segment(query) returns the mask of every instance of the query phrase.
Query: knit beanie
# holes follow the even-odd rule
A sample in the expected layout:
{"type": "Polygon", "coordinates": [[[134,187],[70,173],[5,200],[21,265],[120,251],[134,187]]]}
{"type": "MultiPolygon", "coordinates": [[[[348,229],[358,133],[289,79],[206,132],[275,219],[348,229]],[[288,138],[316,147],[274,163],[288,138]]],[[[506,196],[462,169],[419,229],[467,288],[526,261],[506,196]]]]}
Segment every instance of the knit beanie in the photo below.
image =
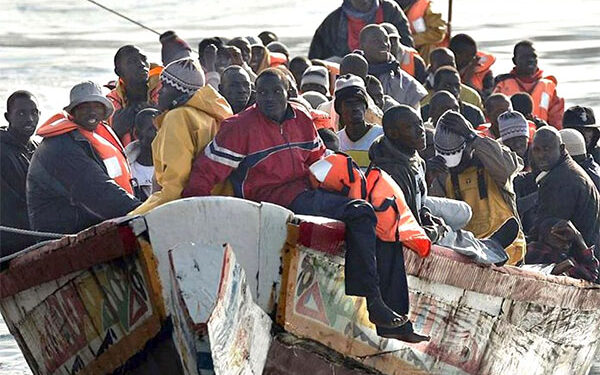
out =
{"type": "Polygon", "coordinates": [[[459,164],[462,157],[462,153],[466,146],[466,139],[463,137],[450,130],[449,124],[458,121],[467,121],[460,113],[449,110],[444,113],[440,118],[435,129],[434,140],[434,144],[436,155],[442,156],[449,168],[455,167],[459,164]]]}
{"type": "Polygon", "coordinates": [[[367,93],[364,82],[360,77],[352,74],[346,74],[337,78],[335,85],[334,100],[334,108],[337,114],[341,114],[341,104],[344,100],[355,97],[361,99],[368,106],[367,93]]]}
{"type": "Polygon", "coordinates": [[[194,59],[188,58],[173,61],[164,68],[160,75],[160,79],[162,83],[173,87],[184,94],[189,94],[193,93],[205,85],[205,77],[202,69],[199,64],[194,59]]]}
{"type": "Polygon", "coordinates": [[[516,137],[520,136],[524,136],[529,138],[529,125],[526,119],[520,112],[509,110],[499,115],[498,120],[499,131],[502,142],[503,141],[516,137]]]}
{"type": "Polygon", "coordinates": [[[592,108],[588,107],[576,106],[572,106],[565,111],[563,118],[563,126],[567,128],[584,127],[600,127],[600,125],[596,125],[595,117],[592,108]]]}
{"type": "Polygon", "coordinates": [[[310,84],[311,83],[316,84],[320,86],[325,87],[326,91],[329,92],[329,74],[328,69],[322,66],[310,66],[305,71],[302,76],[301,82],[300,89],[306,84],[310,84]]]}
{"type": "Polygon", "coordinates": [[[568,152],[571,156],[586,155],[586,148],[585,139],[582,134],[578,131],[574,129],[563,129],[559,131],[564,145],[568,152]]]}
{"type": "Polygon", "coordinates": [[[159,40],[162,46],[161,51],[161,55],[163,66],[165,66],[172,62],[183,58],[187,58],[191,57],[191,48],[187,42],[182,39],[173,31],[168,31],[159,36],[159,40]]]}

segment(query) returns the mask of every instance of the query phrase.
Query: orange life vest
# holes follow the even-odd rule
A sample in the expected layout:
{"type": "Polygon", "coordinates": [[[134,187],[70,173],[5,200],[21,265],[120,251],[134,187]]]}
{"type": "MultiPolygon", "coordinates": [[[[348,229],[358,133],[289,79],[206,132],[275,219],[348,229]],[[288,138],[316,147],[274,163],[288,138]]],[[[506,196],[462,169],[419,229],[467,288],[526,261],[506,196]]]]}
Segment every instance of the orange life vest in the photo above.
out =
{"type": "Polygon", "coordinates": [[[337,152],[326,157],[312,164],[309,168],[310,173],[309,178],[313,188],[321,188],[328,191],[339,193],[353,199],[365,199],[367,195],[366,179],[359,166],[353,161],[351,157],[341,152],[337,152]]]}
{"type": "Polygon", "coordinates": [[[277,52],[270,52],[269,50],[269,66],[272,67],[276,67],[281,65],[285,65],[289,62],[285,54],[277,52]]]}
{"type": "Polygon", "coordinates": [[[56,114],[45,123],[36,133],[43,137],[50,137],[66,133],[77,130],[88,140],[102,161],[109,176],[120,186],[129,193],[133,195],[133,189],[131,183],[131,174],[129,165],[122,145],[118,138],[109,126],[101,122],[93,132],[84,129],[73,122],[62,114],[56,114]]]}
{"type": "Polygon", "coordinates": [[[426,11],[430,4],[430,0],[417,0],[414,4],[410,6],[408,10],[404,11],[409,21],[411,32],[413,34],[425,32],[427,27],[426,28],[425,18],[424,18],[426,11]]]}
{"type": "Polygon", "coordinates": [[[399,241],[422,257],[428,256],[431,249],[431,241],[423,229],[416,220],[407,204],[403,193],[401,189],[389,174],[377,168],[372,168],[367,171],[367,188],[368,192],[367,199],[374,208],[377,218],[376,232],[379,239],[388,242],[394,242],[399,241]]]}
{"type": "Polygon", "coordinates": [[[471,78],[470,77],[470,82],[464,82],[468,85],[476,89],[477,91],[482,92],[483,90],[483,82],[485,77],[488,73],[492,65],[495,63],[496,59],[493,55],[478,51],[476,55],[479,59],[479,60],[471,78]]]}
{"type": "Polygon", "coordinates": [[[317,130],[322,128],[326,128],[334,131],[336,130],[332,123],[331,116],[326,112],[321,110],[315,109],[311,109],[310,114],[314,124],[317,130]]]}
{"type": "Polygon", "coordinates": [[[321,188],[328,191],[339,193],[353,199],[366,199],[374,208],[377,217],[376,234],[380,240],[388,242],[395,242],[399,241],[423,257],[429,254],[431,247],[431,241],[416,220],[406,202],[401,189],[387,173],[377,168],[370,168],[365,176],[357,165],[348,155],[341,153],[334,153],[314,163],[309,167],[311,184],[315,188],[321,188]]]}
{"type": "Polygon", "coordinates": [[[548,121],[550,103],[556,89],[557,82],[555,77],[551,76],[541,78],[532,89],[528,90],[515,78],[509,78],[499,81],[494,92],[499,92],[509,96],[519,92],[526,92],[531,95],[533,102],[533,115],[545,121],[548,121]]]}
{"type": "Polygon", "coordinates": [[[419,56],[418,51],[410,47],[402,46],[403,52],[402,61],[400,61],[401,69],[408,73],[411,76],[415,77],[415,56],[419,56]]]}

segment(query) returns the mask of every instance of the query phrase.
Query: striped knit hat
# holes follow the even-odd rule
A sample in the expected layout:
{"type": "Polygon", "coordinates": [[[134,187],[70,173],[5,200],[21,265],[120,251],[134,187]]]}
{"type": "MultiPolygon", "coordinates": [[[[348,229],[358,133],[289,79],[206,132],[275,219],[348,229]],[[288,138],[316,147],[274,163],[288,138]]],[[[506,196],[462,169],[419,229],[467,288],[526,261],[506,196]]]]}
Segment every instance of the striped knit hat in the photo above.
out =
{"type": "Polygon", "coordinates": [[[522,136],[529,138],[529,125],[526,119],[520,112],[509,110],[499,115],[498,120],[498,124],[500,136],[502,141],[504,141],[515,137],[522,136]]]}
{"type": "Polygon", "coordinates": [[[190,58],[186,58],[174,61],[173,61],[164,68],[160,75],[161,82],[170,86],[185,94],[191,94],[193,93],[205,85],[205,78],[203,70],[195,60],[190,58]]]}
{"type": "Polygon", "coordinates": [[[462,154],[466,146],[466,139],[463,137],[450,130],[448,124],[458,121],[468,122],[460,113],[449,110],[444,113],[440,118],[435,129],[434,140],[434,144],[436,155],[441,155],[444,159],[449,169],[456,166],[461,162],[462,154]]]}

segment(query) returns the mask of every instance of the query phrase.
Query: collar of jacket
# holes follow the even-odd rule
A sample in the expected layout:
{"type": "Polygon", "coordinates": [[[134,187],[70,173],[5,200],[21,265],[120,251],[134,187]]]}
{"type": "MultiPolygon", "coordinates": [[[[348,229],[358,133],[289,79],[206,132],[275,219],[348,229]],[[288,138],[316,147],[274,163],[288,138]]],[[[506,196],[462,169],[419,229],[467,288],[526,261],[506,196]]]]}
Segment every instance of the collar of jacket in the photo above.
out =
{"type": "Polygon", "coordinates": [[[371,160],[379,162],[407,163],[411,165],[419,161],[419,155],[414,149],[412,153],[406,153],[396,147],[391,140],[384,136],[376,140],[371,147],[369,151],[369,156],[371,160]]]}
{"type": "Polygon", "coordinates": [[[369,64],[368,73],[377,77],[383,74],[390,72],[397,72],[400,67],[399,63],[392,55],[388,53],[388,61],[383,63],[375,64],[369,64]]]}
{"type": "Polygon", "coordinates": [[[24,143],[18,139],[12,134],[7,130],[0,130],[0,143],[9,144],[23,149],[29,151],[33,150],[36,146],[35,142],[31,139],[24,143]]]}

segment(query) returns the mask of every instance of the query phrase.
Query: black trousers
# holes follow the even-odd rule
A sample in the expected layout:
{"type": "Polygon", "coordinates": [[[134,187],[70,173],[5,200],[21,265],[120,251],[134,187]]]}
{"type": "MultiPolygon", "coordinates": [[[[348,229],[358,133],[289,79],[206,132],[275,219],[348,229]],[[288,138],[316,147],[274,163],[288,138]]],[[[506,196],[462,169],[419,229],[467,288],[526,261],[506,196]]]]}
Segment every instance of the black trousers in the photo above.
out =
{"type": "MultiPolygon", "coordinates": [[[[379,279],[379,286],[384,302],[393,310],[397,313],[404,315],[409,313],[409,298],[403,251],[403,247],[400,242],[394,243],[377,240],[376,248],[377,268],[379,279]]],[[[410,321],[402,326],[392,329],[377,327],[378,334],[389,333],[401,334],[414,332],[410,321]]]]}
{"type": "Polygon", "coordinates": [[[363,200],[353,200],[344,196],[322,190],[312,190],[301,193],[290,205],[290,209],[297,214],[320,216],[343,221],[346,226],[345,284],[346,294],[365,297],[377,295],[379,287],[379,280],[377,271],[375,226],[377,221],[373,208],[369,203],[363,200]]]}

